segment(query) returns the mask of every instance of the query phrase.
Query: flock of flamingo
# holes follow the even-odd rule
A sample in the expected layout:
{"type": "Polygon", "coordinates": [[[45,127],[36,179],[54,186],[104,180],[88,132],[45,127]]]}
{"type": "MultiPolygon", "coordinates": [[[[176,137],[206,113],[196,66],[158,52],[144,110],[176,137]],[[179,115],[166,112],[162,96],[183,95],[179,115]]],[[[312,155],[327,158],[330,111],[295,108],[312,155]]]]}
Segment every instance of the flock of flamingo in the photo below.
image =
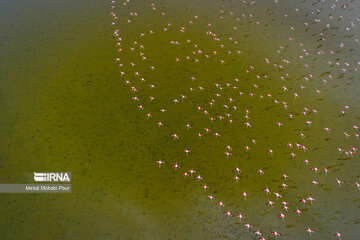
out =
{"type": "MultiPolygon", "coordinates": [[[[226,209],[227,205],[217,196],[221,190],[213,191],[217,186],[207,183],[206,172],[201,172],[196,169],[194,162],[180,160],[188,159],[199,150],[196,146],[192,147],[194,136],[204,144],[216,144],[221,147],[215,150],[224,157],[220,160],[235,163],[228,170],[234,184],[241,184],[243,175],[250,171],[254,178],[262,178],[269,174],[268,162],[286,154],[289,164],[299,164],[304,171],[300,173],[308,176],[305,184],[310,185],[298,200],[287,192],[291,190],[292,176],[285,168],[279,170],[278,183],[269,183],[256,191],[264,197],[264,205],[271,211],[275,221],[284,224],[290,214],[300,218],[306,214],[301,208],[311,208],[322,200],[316,189],[325,184],[331,187],[341,195],[345,185],[349,187],[349,191],[354,192],[360,191],[360,180],[353,171],[347,178],[340,174],[339,170],[332,170],[338,158],[356,162],[357,150],[356,144],[359,137],[359,126],[356,120],[346,118],[354,107],[345,103],[341,108],[333,107],[330,114],[325,106],[317,103],[316,99],[320,98],[331,99],[331,94],[335,89],[328,90],[327,86],[337,81],[336,74],[357,74],[360,60],[342,62],[338,56],[345,49],[349,50],[356,43],[358,47],[359,39],[353,36],[341,42],[336,42],[327,31],[321,31],[315,36],[319,40],[333,49],[321,50],[307,47],[294,26],[285,26],[289,32],[286,44],[279,44],[277,48],[271,49],[276,55],[263,56],[261,66],[256,59],[246,60],[248,48],[243,45],[248,40],[238,39],[243,27],[257,28],[266,25],[267,21],[256,17],[257,13],[222,7],[211,10],[217,13],[210,18],[205,18],[201,13],[180,19],[172,16],[173,10],[165,7],[160,3],[143,1],[147,9],[136,10],[135,0],[112,0],[110,13],[116,47],[116,56],[114,60],[120,70],[120,75],[125,87],[129,89],[130,99],[144,116],[144,121],[152,121],[155,128],[166,129],[158,134],[166,133],[176,146],[182,138],[190,138],[183,150],[183,156],[178,160],[153,159],[160,170],[166,167],[182,175],[184,179],[194,179],[213,205],[221,209],[226,218],[235,217],[248,231],[250,235],[262,240],[273,238],[295,239],[290,233],[284,234],[278,229],[264,232],[259,225],[251,224],[252,217],[242,215],[242,211],[226,209]],[[337,142],[326,146],[324,151],[332,153],[335,160],[309,160],[316,146],[314,139],[307,141],[309,134],[318,131],[326,139],[335,138],[337,142]],[[152,56],[147,49],[162,44],[168,44],[159,48],[166,56],[165,65],[172,66],[182,75],[188,76],[185,80],[175,82],[171,79],[163,79],[165,68],[159,63],[161,56],[152,56]],[[255,169],[243,168],[241,162],[234,159],[256,151],[266,160],[261,160],[255,169]],[[323,74],[316,72],[312,66],[311,56],[329,60],[324,67],[338,70],[323,74]],[[261,138],[253,131],[264,132],[268,129],[272,131],[271,140],[282,139],[291,135],[290,141],[285,143],[274,143],[261,138]],[[190,67],[203,72],[208,66],[219,69],[217,75],[204,77],[207,73],[199,74],[195,71],[187,72],[185,68],[190,67]],[[181,105],[190,106],[192,112],[186,117],[179,115],[181,105]],[[275,110],[276,114],[266,117],[267,109],[255,110],[254,104],[275,110]],[[147,27],[152,16],[155,28],[143,30],[140,26],[142,20],[147,27]],[[236,130],[240,129],[244,136],[244,141],[233,140],[236,130]],[[344,122],[346,129],[333,123],[333,115],[344,122]],[[230,71],[241,72],[241,77],[228,78],[230,71]],[[239,61],[243,62],[245,67],[234,67],[239,61]],[[170,115],[181,123],[168,121],[170,115]],[[126,27],[133,30],[129,33],[123,33],[126,27]],[[290,47],[297,56],[290,56],[290,47]],[[222,29],[216,27],[220,24],[227,26],[222,29]],[[280,206],[280,211],[274,210],[274,206],[280,206]],[[224,77],[220,78],[224,69],[224,77]],[[161,95],[161,91],[169,93],[161,95]],[[296,131],[290,131],[295,126],[296,131]],[[294,80],[296,73],[299,77],[294,80]]],[[[333,1],[321,0],[316,8],[305,14],[313,19],[304,23],[306,29],[315,29],[320,26],[329,29],[340,26],[348,33],[355,32],[360,22],[360,18],[351,19],[333,14],[328,14],[327,21],[318,16],[323,12],[349,9],[349,4],[343,4],[337,0],[333,1]]],[[[247,190],[243,184],[237,197],[243,203],[251,199],[253,189],[247,190]]],[[[303,226],[303,232],[313,238],[323,230],[310,224],[303,226]]],[[[282,20],[290,25],[292,17],[302,12],[301,8],[293,8],[288,14],[282,14],[282,20]]],[[[244,9],[254,9],[261,5],[261,1],[242,0],[244,9]]],[[[347,237],[340,227],[329,234],[329,239],[347,237]]],[[[270,4],[280,5],[285,2],[276,0],[270,4]]]]}

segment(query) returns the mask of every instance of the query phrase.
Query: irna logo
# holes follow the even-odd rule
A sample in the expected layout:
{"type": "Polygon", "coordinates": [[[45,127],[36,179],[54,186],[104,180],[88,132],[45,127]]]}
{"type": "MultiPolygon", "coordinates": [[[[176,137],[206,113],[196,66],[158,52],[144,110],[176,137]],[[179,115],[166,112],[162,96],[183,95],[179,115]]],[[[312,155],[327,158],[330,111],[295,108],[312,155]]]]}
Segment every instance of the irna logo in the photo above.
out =
{"type": "Polygon", "coordinates": [[[64,172],[46,173],[40,173],[34,172],[34,180],[37,182],[70,182],[71,180],[71,173],[69,172],[64,172]]]}

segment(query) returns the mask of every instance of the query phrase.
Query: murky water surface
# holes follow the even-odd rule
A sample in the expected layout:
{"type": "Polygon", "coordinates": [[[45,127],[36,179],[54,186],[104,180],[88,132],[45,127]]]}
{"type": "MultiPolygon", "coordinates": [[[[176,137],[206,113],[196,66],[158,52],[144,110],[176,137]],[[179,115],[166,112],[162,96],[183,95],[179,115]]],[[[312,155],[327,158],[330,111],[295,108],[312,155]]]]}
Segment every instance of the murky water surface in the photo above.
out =
{"type": "Polygon", "coordinates": [[[0,225],[3,239],[258,239],[359,239],[360,169],[357,153],[359,133],[359,73],[360,3],[356,1],[280,1],[157,0],[151,1],[1,1],[0,72],[0,162],[2,183],[16,183],[27,180],[32,171],[71,171],[72,177],[72,194],[2,194],[0,225]]]}

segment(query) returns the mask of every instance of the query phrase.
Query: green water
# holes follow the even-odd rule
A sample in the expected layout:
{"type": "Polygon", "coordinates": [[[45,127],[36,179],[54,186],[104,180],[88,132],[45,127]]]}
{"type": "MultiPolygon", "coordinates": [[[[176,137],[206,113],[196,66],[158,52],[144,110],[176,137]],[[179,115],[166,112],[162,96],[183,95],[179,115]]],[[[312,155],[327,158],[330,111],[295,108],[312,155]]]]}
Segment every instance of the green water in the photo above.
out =
{"type": "Polygon", "coordinates": [[[360,34],[357,18],[360,9],[357,1],[342,1],[349,7],[330,9],[337,2],[303,1],[259,1],[253,5],[235,1],[131,1],[125,6],[118,2],[111,7],[110,1],[1,1],[0,72],[0,153],[1,183],[25,183],[33,171],[68,171],[72,173],[72,194],[1,194],[1,225],[2,239],[258,239],[253,232],[259,229],[266,239],[272,239],[271,232],[276,231],[282,234],[278,239],[308,239],[307,226],[316,231],[309,239],[335,239],[336,230],[344,235],[342,239],[356,239],[360,236],[359,193],[355,184],[360,176],[357,154],[350,158],[338,153],[337,147],[349,150],[351,146],[358,147],[354,126],[359,124],[358,72],[349,70],[357,66],[360,45],[353,40],[360,34]],[[183,172],[192,168],[204,178],[202,182],[182,176],[183,172]],[[240,224],[237,218],[226,218],[224,210],[236,215],[240,212],[247,217],[240,224]],[[310,195],[316,199],[313,204],[302,205],[299,200],[310,195]],[[233,180],[235,166],[242,170],[239,182],[233,180]],[[122,46],[116,46],[115,29],[119,29],[122,46]],[[227,158],[224,154],[226,144],[232,147],[232,156],[227,158]],[[290,202],[288,213],[282,209],[281,201],[290,202]],[[216,41],[205,31],[213,31],[222,41],[216,41]],[[324,28],[330,14],[334,16],[329,29],[324,28]],[[357,25],[349,31],[345,30],[351,20],[357,25]],[[195,106],[200,106],[211,114],[203,115],[195,106]],[[119,16],[114,27],[110,12],[119,16]],[[344,183],[339,189],[335,178],[343,179],[344,183]],[[272,193],[268,196],[262,191],[267,185],[272,193]],[[300,217],[292,212],[297,208],[304,212],[300,217]],[[297,149],[295,143],[303,144],[308,150],[297,149]],[[340,62],[341,66],[330,66],[327,61],[340,62]],[[283,199],[276,200],[274,192],[282,193],[283,199]],[[274,208],[265,205],[269,199],[275,202],[274,208]],[[176,163],[183,167],[176,171],[170,166],[176,163]],[[285,222],[278,218],[280,211],[286,215],[285,222]],[[346,104],[350,106],[345,115],[340,114],[346,104]],[[155,161],[160,159],[166,162],[159,168],[155,161]],[[215,204],[221,200],[226,204],[222,209],[215,204]],[[211,188],[205,191],[199,186],[206,183],[211,188]],[[229,123],[226,113],[232,114],[233,123],[229,123]],[[250,223],[254,228],[247,230],[243,223],[250,223]],[[241,195],[244,190],[249,194],[246,201],[241,195]],[[217,197],[211,202],[207,197],[210,193],[217,197]],[[312,167],[317,167],[322,173],[314,174],[312,167]],[[140,90],[134,94],[130,89],[131,85],[140,90]],[[305,106],[309,109],[309,115],[302,115],[305,106]],[[123,68],[113,60],[120,57],[123,68]],[[248,128],[243,124],[247,120],[254,127],[248,128]],[[210,128],[213,132],[205,135],[204,128],[210,128]],[[284,66],[284,69],[274,68],[273,63],[284,66]],[[148,60],[143,61],[139,53],[144,53],[148,60]],[[327,40],[318,41],[322,32],[327,40]],[[251,119],[244,119],[246,108],[251,119]],[[330,171],[326,177],[323,171],[324,166],[330,171]],[[216,100],[213,108],[208,104],[212,99],[216,100]],[[173,132],[181,138],[173,141],[173,132]],[[192,149],[188,157],[183,149],[192,149]],[[290,142],[295,146],[291,149],[285,145],[290,142]],[[301,132],[307,136],[303,139],[297,135],[301,132]],[[314,19],[321,19],[322,24],[314,23],[314,19]],[[345,43],[345,48],[339,48],[340,41],[345,43]],[[152,10],[150,3],[155,3],[156,10],[152,10]],[[139,98],[138,102],[131,100],[135,95],[139,98]],[[145,113],[151,113],[152,118],[147,119],[145,113]],[[269,148],[275,150],[272,155],[267,152],[269,148]],[[310,13],[320,8],[322,13],[310,13]],[[136,12],[139,16],[131,16],[129,12],[136,12]],[[258,169],[266,173],[259,177],[258,169]],[[312,179],[320,183],[315,188],[312,179]],[[281,183],[289,184],[285,191],[281,183]],[[201,139],[197,135],[198,131],[204,134],[201,139]],[[204,53],[194,55],[200,48],[204,53]],[[160,120],[165,127],[156,126],[160,120]],[[280,129],[275,122],[284,123],[280,129]],[[250,65],[256,68],[247,73],[250,65]],[[214,83],[220,84],[223,89],[218,89],[214,83]],[[327,134],[324,127],[333,129],[327,134]],[[347,139],[343,131],[352,135],[347,139]],[[316,55],[317,50],[327,54],[316,55]],[[302,49],[310,53],[307,58],[302,49]],[[292,159],[291,151],[298,156],[292,159]],[[340,14],[344,19],[336,21],[340,14]],[[310,127],[305,121],[313,121],[310,127]],[[191,129],[184,128],[189,122],[191,129]],[[285,181],[282,174],[290,177],[285,181]],[[309,165],[302,163],[307,158],[309,165]],[[176,40],[179,45],[169,43],[176,40]],[[221,134],[217,139],[214,132],[221,134]],[[282,102],[290,107],[285,109],[282,102]]]}

